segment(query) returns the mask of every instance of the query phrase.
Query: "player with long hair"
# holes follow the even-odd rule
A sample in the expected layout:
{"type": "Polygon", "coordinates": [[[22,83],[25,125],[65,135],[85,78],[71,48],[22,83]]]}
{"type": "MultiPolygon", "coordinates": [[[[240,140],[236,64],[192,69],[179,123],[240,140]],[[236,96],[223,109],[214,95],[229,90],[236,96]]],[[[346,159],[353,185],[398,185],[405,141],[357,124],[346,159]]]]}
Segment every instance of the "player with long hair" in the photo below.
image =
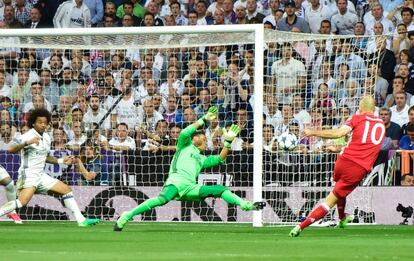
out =
{"type": "Polygon", "coordinates": [[[72,211],[79,226],[84,227],[90,226],[99,223],[99,219],[88,219],[84,217],[80,211],[70,187],[61,181],[51,177],[44,172],[45,163],[56,164],[62,164],[71,165],[74,161],[74,156],[68,156],[58,159],[49,154],[51,146],[51,138],[46,131],[51,121],[51,115],[46,109],[41,108],[31,111],[28,121],[28,126],[32,128],[25,133],[18,139],[14,140],[14,144],[9,147],[8,152],[13,153],[20,152],[21,162],[19,170],[19,177],[17,183],[17,187],[19,191],[18,198],[10,201],[0,207],[0,216],[10,213],[17,209],[27,205],[35,193],[43,193],[50,192],[61,195],[65,206],[72,211]]]}

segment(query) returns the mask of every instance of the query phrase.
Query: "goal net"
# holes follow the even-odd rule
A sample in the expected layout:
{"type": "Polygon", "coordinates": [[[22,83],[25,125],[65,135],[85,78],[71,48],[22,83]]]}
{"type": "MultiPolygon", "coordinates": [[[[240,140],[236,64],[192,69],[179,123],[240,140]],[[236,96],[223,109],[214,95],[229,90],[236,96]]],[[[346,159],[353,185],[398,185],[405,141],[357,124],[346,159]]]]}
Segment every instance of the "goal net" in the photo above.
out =
{"type": "MultiPolygon", "coordinates": [[[[12,139],[27,131],[27,116],[33,108],[44,106],[53,114],[49,132],[53,140],[51,154],[57,157],[75,154],[96,177],[88,181],[76,166],[46,165],[46,173],[71,185],[81,209],[87,216],[111,220],[149,198],[158,195],[166,179],[180,131],[205,113],[211,105],[219,106],[219,119],[204,128],[208,141],[206,155],[217,154],[222,147],[221,129],[234,122],[242,128],[242,132],[232,145],[232,152],[223,165],[203,171],[199,178],[200,185],[220,184],[227,186],[238,195],[249,200],[266,200],[267,206],[262,212],[248,213],[219,199],[209,199],[199,202],[172,202],[139,216],[134,220],[177,221],[252,222],[257,226],[264,224],[291,224],[307,214],[331,190],[333,167],[338,149],[345,144],[345,140],[328,141],[300,138],[300,132],[304,127],[327,128],[340,126],[346,117],[356,112],[359,98],[366,93],[375,94],[380,108],[383,96],[382,90],[377,92],[379,52],[383,38],[362,39],[263,31],[261,25],[238,26],[99,29],[54,31],[41,29],[25,31],[3,30],[0,43],[1,52],[0,65],[1,124],[0,163],[16,181],[20,162],[19,155],[9,155],[6,150],[12,139]],[[296,135],[298,142],[288,151],[290,135],[283,135],[288,132],[296,135]],[[359,40],[367,41],[370,51],[359,47],[359,40]]],[[[59,198],[48,195],[36,195],[27,207],[20,209],[19,213],[24,220],[65,220],[74,218],[63,206],[59,198]]],[[[350,211],[358,209],[369,215],[371,208],[370,194],[361,190],[350,199],[350,211]]],[[[0,193],[0,202],[6,202],[5,195],[0,193]]]]}

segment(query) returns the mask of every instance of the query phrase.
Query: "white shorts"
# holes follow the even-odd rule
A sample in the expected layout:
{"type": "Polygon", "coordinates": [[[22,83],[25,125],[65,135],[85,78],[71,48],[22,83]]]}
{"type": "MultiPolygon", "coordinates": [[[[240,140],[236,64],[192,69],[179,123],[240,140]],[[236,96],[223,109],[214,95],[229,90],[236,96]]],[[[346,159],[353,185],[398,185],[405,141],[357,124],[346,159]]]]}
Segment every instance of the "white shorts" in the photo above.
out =
{"type": "Polygon", "coordinates": [[[36,173],[25,171],[19,171],[19,177],[17,183],[17,189],[20,190],[25,188],[36,187],[36,192],[39,193],[45,193],[51,189],[59,180],[56,179],[51,177],[45,173],[44,172],[36,173]]]}
{"type": "Polygon", "coordinates": [[[9,177],[10,179],[10,176],[6,170],[1,166],[0,167],[0,181],[1,181],[6,178],[9,177]]]}

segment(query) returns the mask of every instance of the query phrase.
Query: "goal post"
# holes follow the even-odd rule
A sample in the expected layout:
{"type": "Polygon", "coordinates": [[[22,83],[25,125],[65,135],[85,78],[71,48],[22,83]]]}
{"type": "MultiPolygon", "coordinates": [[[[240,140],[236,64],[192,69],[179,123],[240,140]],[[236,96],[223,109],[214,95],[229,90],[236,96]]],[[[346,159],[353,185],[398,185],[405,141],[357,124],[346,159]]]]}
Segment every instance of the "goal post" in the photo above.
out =
{"type": "MultiPolygon", "coordinates": [[[[52,49],[59,49],[63,52],[75,50],[88,50],[90,57],[92,52],[106,50],[113,53],[120,49],[125,50],[139,50],[138,72],[141,68],[145,54],[149,51],[173,48],[210,48],[216,46],[223,46],[227,48],[234,46],[239,46],[240,50],[235,53],[243,55],[243,48],[250,46],[251,50],[244,50],[254,53],[254,76],[255,102],[253,110],[254,137],[254,149],[255,153],[251,153],[253,159],[250,163],[253,171],[253,178],[244,180],[246,175],[242,175],[238,183],[244,183],[253,193],[247,192],[247,199],[255,201],[262,201],[262,149],[261,137],[263,102],[263,73],[264,29],[262,25],[245,25],[219,26],[204,26],[192,27],[182,26],[172,27],[108,28],[84,28],[76,29],[70,28],[17,30],[9,29],[0,31],[0,38],[9,40],[0,42],[0,48],[9,49],[18,49],[16,58],[9,58],[15,62],[10,63],[10,73],[13,78],[18,74],[20,58],[26,55],[26,49],[34,49],[37,54],[34,58],[37,63],[42,63],[44,58],[53,53],[52,49]]],[[[150,154],[137,156],[143,160],[128,161],[131,153],[122,156],[114,150],[107,155],[103,155],[112,174],[117,175],[121,172],[122,182],[109,180],[109,186],[114,185],[108,191],[115,190],[117,195],[131,195],[129,187],[139,185],[162,188],[165,173],[150,173],[143,169],[148,168],[157,171],[157,163],[151,161],[154,157],[150,154]],[[146,172],[140,177],[134,177],[133,171],[146,172]],[[150,183],[154,175],[163,176],[150,183]],[[123,161],[125,165],[111,167],[110,164],[121,164],[123,161]]],[[[74,177],[69,179],[69,184],[75,186],[74,192],[79,191],[80,202],[99,202],[105,206],[85,206],[81,204],[81,209],[97,217],[102,216],[103,209],[116,208],[112,204],[110,207],[104,198],[90,200],[87,196],[89,185],[91,194],[103,195],[96,183],[85,182],[74,169],[64,169],[60,166],[48,166],[47,169],[53,177],[61,178],[63,172],[75,172],[74,177]]],[[[91,82],[82,82],[84,93],[80,96],[89,97],[98,87],[99,81],[94,74],[97,68],[93,68],[90,76],[91,82]]],[[[59,104],[52,104],[52,112],[60,115],[60,102],[61,96],[72,96],[70,109],[79,108],[90,110],[87,106],[82,107],[74,97],[79,94],[72,92],[57,97],[59,104]]],[[[58,209],[63,214],[61,207],[44,200],[44,196],[35,196],[32,205],[40,205],[41,209],[58,209]]],[[[17,178],[18,161],[7,162],[7,155],[1,163],[10,171],[13,178],[17,178]]],[[[21,213],[29,218],[44,219],[51,218],[38,214],[30,205],[29,209],[23,209],[21,213]]],[[[261,212],[254,212],[253,217],[242,220],[253,220],[254,226],[261,226],[262,222],[261,212]]],[[[40,80],[40,73],[44,68],[26,68],[30,73],[33,71],[38,74],[36,80],[30,80],[25,83],[29,85],[33,82],[40,80]]],[[[114,102],[105,108],[107,112],[104,116],[111,118],[112,111],[118,104],[114,102]]],[[[101,131],[105,131],[105,118],[95,119],[101,131]]],[[[63,126],[67,140],[69,135],[73,135],[72,125],[63,126]]],[[[129,208],[134,205],[130,202],[126,205],[115,199],[121,209],[129,208]]],[[[13,122],[17,128],[16,132],[21,132],[20,118],[13,122]]],[[[162,161],[163,172],[171,162],[162,161]]],[[[110,219],[114,219],[120,210],[116,210],[113,216],[104,216],[110,219]]],[[[147,195],[156,195],[155,190],[148,189],[147,195]]],[[[187,54],[175,51],[174,55],[183,57],[187,54]]],[[[66,63],[61,69],[72,67],[72,63],[66,63]]],[[[115,125],[111,125],[109,135],[113,135],[115,125]]],[[[70,57],[63,53],[63,57],[73,62],[70,57]]],[[[183,68],[179,73],[182,77],[185,73],[183,68]]],[[[33,97],[29,94],[29,98],[25,102],[30,102],[33,97]]],[[[237,166],[243,162],[231,162],[237,166]]],[[[227,220],[237,220],[237,217],[231,217],[227,220]]],[[[87,134],[87,139],[92,139],[92,135],[87,134]]],[[[142,219],[147,220],[148,215],[144,215],[142,219]]],[[[88,125],[84,126],[89,129],[95,130],[88,125]]],[[[68,150],[68,153],[80,153],[68,150]]],[[[139,126],[132,130],[139,131],[139,126]]],[[[134,201],[139,203],[143,198],[134,201]]],[[[158,80],[158,88],[162,80],[158,80]]],[[[227,183],[231,188],[233,183],[227,183]]],[[[118,103],[123,96],[119,96],[118,103]]],[[[139,82],[141,76],[137,76],[139,82]]],[[[134,193],[132,197],[138,196],[134,193]]],[[[164,65],[163,70],[167,69],[164,65]]],[[[223,175],[228,173],[219,173],[223,175]]]]}

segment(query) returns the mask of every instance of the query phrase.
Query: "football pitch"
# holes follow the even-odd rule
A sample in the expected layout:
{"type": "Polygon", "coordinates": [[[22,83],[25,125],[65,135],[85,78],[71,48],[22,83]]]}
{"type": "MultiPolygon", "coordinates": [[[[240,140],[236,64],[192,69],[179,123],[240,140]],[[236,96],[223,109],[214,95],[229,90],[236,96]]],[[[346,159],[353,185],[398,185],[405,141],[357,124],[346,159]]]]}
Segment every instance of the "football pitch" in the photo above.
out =
{"type": "Polygon", "coordinates": [[[94,227],[86,228],[78,228],[74,222],[27,222],[23,225],[17,225],[7,222],[0,222],[0,234],[2,239],[0,243],[0,260],[353,260],[357,259],[368,260],[414,260],[414,226],[350,226],[345,229],[325,228],[310,228],[305,231],[297,238],[287,237],[291,227],[275,227],[253,228],[248,224],[200,224],[178,223],[129,223],[123,232],[112,232],[114,222],[104,222],[94,227]]]}

